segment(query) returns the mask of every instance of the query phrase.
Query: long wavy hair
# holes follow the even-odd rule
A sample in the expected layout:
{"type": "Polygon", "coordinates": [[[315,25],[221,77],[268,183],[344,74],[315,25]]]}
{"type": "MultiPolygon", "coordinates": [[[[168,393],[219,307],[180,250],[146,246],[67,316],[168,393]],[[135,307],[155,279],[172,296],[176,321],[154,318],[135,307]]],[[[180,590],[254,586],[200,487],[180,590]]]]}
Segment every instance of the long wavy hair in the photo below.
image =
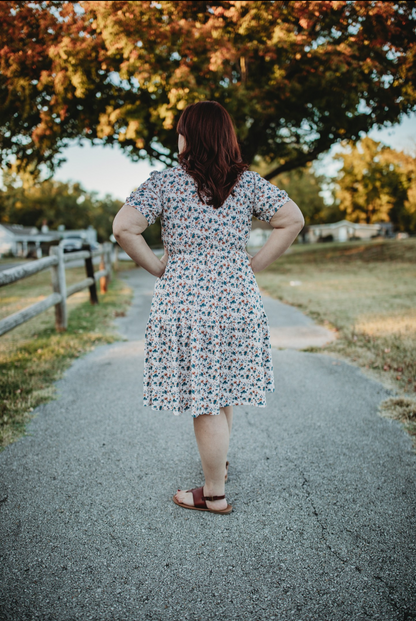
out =
{"type": "Polygon", "coordinates": [[[179,162],[183,169],[195,180],[199,197],[201,201],[216,208],[220,207],[231,193],[240,176],[249,166],[242,161],[241,154],[233,124],[230,116],[223,106],[214,101],[202,101],[186,106],[177,124],[177,133],[185,137],[185,148],[179,156],[179,162]]]}

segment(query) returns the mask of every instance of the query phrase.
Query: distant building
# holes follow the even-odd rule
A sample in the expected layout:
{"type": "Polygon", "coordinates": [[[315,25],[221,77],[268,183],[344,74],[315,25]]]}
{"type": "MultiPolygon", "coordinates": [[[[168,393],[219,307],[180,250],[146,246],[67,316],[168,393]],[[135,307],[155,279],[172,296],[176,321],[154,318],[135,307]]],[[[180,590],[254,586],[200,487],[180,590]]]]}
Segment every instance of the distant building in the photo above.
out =
{"type": "MultiPolygon", "coordinates": [[[[303,230],[302,235],[303,240],[307,243],[314,243],[324,241],[334,241],[343,242],[356,239],[370,239],[377,236],[390,237],[394,236],[392,223],[376,223],[370,225],[350,222],[346,219],[336,223],[315,225],[310,225],[303,230]]],[[[273,229],[268,223],[257,219],[253,219],[251,231],[247,247],[257,248],[263,246],[273,229]]]]}
{"type": "Polygon", "coordinates": [[[316,225],[310,225],[306,237],[306,241],[310,243],[325,241],[334,241],[343,242],[355,239],[370,239],[377,236],[386,234],[379,223],[375,224],[365,224],[349,222],[348,220],[343,220],[335,223],[316,225]]]}
{"type": "Polygon", "coordinates": [[[34,255],[38,258],[42,258],[42,244],[51,243],[55,240],[59,240],[59,238],[51,233],[40,233],[36,227],[25,227],[21,225],[0,224],[0,256],[11,255],[15,257],[26,257],[34,255]]]}
{"type": "Polygon", "coordinates": [[[0,256],[9,255],[26,258],[30,256],[41,258],[44,250],[49,248],[50,245],[59,243],[60,240],[69,237],[79,236],[88,243],[96,243],[97,239],[97,232],[92,226],[87,229],[75,230],[60,230],[56,231],[46,230],[45,223],[42,227],[43,231],[39,231],[36,227],[26,227],[16,224],[0,224],[0,256]]]}

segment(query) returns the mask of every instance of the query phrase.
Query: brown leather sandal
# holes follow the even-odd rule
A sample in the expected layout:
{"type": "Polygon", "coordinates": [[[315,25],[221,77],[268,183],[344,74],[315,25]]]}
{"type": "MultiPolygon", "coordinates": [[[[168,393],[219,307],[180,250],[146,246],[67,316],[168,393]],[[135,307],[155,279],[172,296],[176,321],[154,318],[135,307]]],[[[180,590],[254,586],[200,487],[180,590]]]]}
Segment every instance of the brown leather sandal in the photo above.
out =
{"type": "Polygon", "coordinates": [[[228,478],[228,473],[229,461],[226,461],[226,471],[227,471],[225,475],[225,482],[227,482],[228,478]]]}
{"type": "Polygon", "coordinates": [[[219,510],[209,509],[206,504],[205,500],[212,501],[219,500],[225,498],[225,495],[219,496],[203,496],[203,487],[196,488],[189,490],[185,491],[193,493],[194,506],[182,503],[177,500],[176,495],[173,496],[174,503],[181,507],[188,509],[200,511],[206,511],[218,514],[227,514],[231,513],[232,509],[232,505],[227,504],[227,508],[223,510],[219,510]]]}

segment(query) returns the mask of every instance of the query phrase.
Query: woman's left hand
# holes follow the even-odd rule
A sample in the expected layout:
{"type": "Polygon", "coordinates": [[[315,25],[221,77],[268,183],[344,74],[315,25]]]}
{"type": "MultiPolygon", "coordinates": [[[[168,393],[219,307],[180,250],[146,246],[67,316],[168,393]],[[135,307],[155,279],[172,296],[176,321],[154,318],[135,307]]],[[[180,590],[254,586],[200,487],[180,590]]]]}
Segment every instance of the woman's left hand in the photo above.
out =
{"type": "Polygon", "coordinates": [[[160,277],[162,276],[165,270],[168,260],[168,253],[165,247],[163,256],[160,260],[161,263],[163,267],[163,270],[161,274],[160,273],[160,277]]]}

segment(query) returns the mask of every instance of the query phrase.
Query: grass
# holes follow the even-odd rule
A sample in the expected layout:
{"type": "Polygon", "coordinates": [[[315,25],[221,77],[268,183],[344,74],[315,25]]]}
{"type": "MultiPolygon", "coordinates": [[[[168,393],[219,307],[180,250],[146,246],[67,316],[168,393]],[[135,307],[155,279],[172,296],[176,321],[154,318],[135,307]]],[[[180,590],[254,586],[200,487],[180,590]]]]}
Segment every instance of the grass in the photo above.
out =
{"type": "MultiPolygon", "coordinates": [[[[70,365],[74,359],[91,350],[100,343],[108,343],[118,339],[113,327],[113,318],[124,313],[131,299],[131,291],[116,275],[111,281],[108,292],[104,295],[99,295],[99,304],[94,306],[89,303],[88,290],[78,293],[68,299],[69,309],[68,331],[60,333],[56,332],[54,326],[54,308],[49,310],[1,337],[0,344],[0,446],[5,447],[24,433],[26,425],[35,407],[53,398],[55,393],[53,384],[70,365]]],[[[51,292],[50,275],[47,270],[29,278],[0,289],[0,318],[4,317],[41,299],[51,292]]],[[[86,277],[83,268],[67,269],[67,285],[77,282],[86,277]]]]}
{"type": "MultiPolygon", "coordinates": [[[[402,422],[407,432],[414,437],[414,441],[416,438],[416,401],[413,399],[408,399],[401,397],[397,398],[391,398],[384,400],[380,406],[380,413],[386,417],[398,420],[402,422]]],[[[416,441],[415,446],[416,448],[416,441]]]]}
{"type": "Polygon", "coordinates": [[[301,309],[318,323],[336,331],[338,335],[337,341],[325,347],[323,351],[344,358],[362,367],[364,371],[398,393],[400,397],[413,401],[416,390],[416,240],[411,238],[406,240],[394,240],[304,245],[294,245],[291,250],[264,271],[256,275],[260,287],[276,298],[301,309]]]}

